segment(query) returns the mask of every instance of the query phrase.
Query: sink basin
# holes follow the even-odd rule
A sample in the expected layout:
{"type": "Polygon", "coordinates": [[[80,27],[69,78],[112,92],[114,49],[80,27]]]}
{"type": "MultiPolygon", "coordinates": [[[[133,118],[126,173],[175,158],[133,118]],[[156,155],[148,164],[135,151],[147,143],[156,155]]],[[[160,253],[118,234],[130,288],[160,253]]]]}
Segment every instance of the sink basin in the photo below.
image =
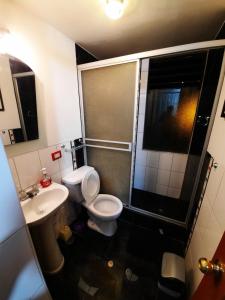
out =
{"type": "Polygon", "coordinates": [[[21,203],[22,208],[25,218],[27,224],[29,225],[33,225],[42,222],[48,217],[58,208],[65,202],[67,198],[69,193],[67,188],[61,184],[53,183],[48,187],[46,188],[41,188],[39,193],[37,195],[22,202],[21,203]]]}
{"type": "Polygon", "coordinates": [[[29,227],[32,238],[39,262],[42,268],[43,272],[50,274],[58,273],[62,268],[64,264],[64,258],[59,248],[56,238],[54,227],[54,222],[53,215],[57,210],[66,200],[69,194],[68,190],[65,186],[56,183],[52,183],[49,187],[45,188],[41,188],[38,194],[32,198],[26,200],[21,202],[22,209],[25,217],[26,222],[29,227]]]}

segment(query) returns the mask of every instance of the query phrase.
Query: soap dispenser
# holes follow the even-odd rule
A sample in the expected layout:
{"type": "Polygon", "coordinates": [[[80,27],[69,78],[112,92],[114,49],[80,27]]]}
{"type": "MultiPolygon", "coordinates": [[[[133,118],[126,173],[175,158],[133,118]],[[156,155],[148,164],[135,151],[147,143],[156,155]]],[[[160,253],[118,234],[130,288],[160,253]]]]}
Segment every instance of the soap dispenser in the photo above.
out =
{"type": "Polygon", "coordinates": [[[43,188],[50,186],[52,182],[51,178],[47,173],[46,168],[42,168],[40,171],[42,172],[42,179],[41,177],[40,183],[43,188]]]}

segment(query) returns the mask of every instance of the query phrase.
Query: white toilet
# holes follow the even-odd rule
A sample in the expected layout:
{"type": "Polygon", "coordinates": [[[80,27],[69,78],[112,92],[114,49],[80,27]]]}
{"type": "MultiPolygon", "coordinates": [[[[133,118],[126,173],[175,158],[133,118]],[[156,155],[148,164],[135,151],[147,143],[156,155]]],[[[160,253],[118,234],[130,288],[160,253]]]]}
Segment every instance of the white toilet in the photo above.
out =
{"type": "Polygon", "coordinates": [[[103,235],[110,236],[114,235],[117,229],[117,222],[116,220],[120,215],[122,211],[123,207],[121,200],[114,196],[107,194],[99,194],[100,186],[100,182],[99,175],[93,167],[87,166],[82,166],[69,174],[62,179],[63,183],[69,188],[70,194],[72,200],[83,205],[87,208],[90,218],[88,221],[88,226],[92,229],[97,231],[103,234],[103,235]]]}

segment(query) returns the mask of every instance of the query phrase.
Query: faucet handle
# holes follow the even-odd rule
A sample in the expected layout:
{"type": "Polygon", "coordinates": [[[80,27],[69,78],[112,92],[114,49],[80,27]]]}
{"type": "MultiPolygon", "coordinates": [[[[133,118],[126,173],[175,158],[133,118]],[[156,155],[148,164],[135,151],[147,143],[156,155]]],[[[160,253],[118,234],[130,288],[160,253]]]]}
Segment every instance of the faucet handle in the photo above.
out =
{"type": "Polygon", "coordinates": [[[33,186],[32,184],[32,193],[34,196],[38,194],[39,192],[39,188],[38,184],[34,184],[33,186]]]}
{"type": "Polygon", "coordinates": [[[28,196],[26,191],[25,190],[21,190],[20,192],[19,190],[19,197],[20,201],[22,201],[28,199],[28,196]]]}

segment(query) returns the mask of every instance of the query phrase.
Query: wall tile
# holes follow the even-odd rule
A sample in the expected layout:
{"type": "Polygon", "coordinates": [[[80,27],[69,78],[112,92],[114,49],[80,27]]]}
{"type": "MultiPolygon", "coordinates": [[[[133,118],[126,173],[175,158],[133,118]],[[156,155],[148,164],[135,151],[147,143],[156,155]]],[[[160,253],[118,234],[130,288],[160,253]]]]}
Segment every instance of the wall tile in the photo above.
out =
{"type": "Polygon", "coordinates": [[[148,80],[148,72],[141,72],[141,79],[140,90],[140,94],[146,93],[148,80]]]}
{"type": "Polygon", "coordinates": [[[138,125],[137,132],[144,132],[144,115],[140,114],[138,118],[138,125]]]}
{"type": "Polygon", "coordinates": [[[168,187],[167,196],[172,198],[179,199],[180,197],[181,189],[168,187]]]}
{"type": "Polygon", "coordinates": [[[219,192],[219,187],[221,183],[223,177],[225,173],[225,168],[222,166],[220,166],[216,169],[212,168],[208,182],[206,192],[209,202],[211,205],[212,206],[217,196],[218,190],[219,192]]]}
{"type": "Polygon", "coordinates": [[[146,188],[143,188],[147,191],[155,193],[156,191],[157,176],[158,170],[156,168],[152,168],[146,167],[145,174],[145,183],[144,187],[146,188]]]}
{"type": "MultiPolygon", "coordinates": [[[[63,149],[62,151],[62,157],[59,162],[60,169],[62,177],[65,176],[69,173],[73,171],[72,156],[70,152],[65,152],[63,149]]],[[[63,144],[68,149],[70,149],[70,142],[67,142],[63,144]]],[[[62,144],[61,145],[60,143],[59,148],[61,148],[62,144]]]]}
{"type": "Polygon", "coordinates": [[[135,168],[134,183],[134,188],[135,188],[139,189],[144,190],[145,173],[145,167],[143,166],[139,166],[141,165],[136,164],[135,168]]]}
{"type": "Polygon", "coordinates": [[[171,169],[172,171],[185,172],[186,165],[187,163],[187,159],[188,155],[184,154],[174,153],[172,163],[172,167],[171,169]]]}
{"type": "Polygon", "coordinates": [[[225,229],[225,174],[224,174],[220,185],[219,187],[217,196],[214,202],[212,207],[214,215],[215,215],[218,222],[222,231],[224,231],[225,229]]]}
{"type": "Polygon", "coordinates": [[[139,165],[146,166],[147,156],[147,151],[143,150],[137,150],[136,153],[136,163],[139,165]]]}
{"type": "Polygon", "coordinates": [[[167,186],[162,185],[158,184],[156,186],[156,193],[161,195],[165,195],[166,197],[167,193],[167,186]]]}
{"type": "Polygon", "coordinates": [[[143,149],[143,133],[139,132],[137,134],[137,141],[136,148],[139,149],[143,149]]]}
{"type": "Polygon", "coordinates": [[[141,68],[142,72],[148,72],[149,66],[149,58],[145,59],[142,59],[141,68]]]}
{"type": "Polygon", "coordinates": [[[176,172],[171,172],[169,183],[169,186],[172,187],[180,189],[181,188],[183,183],[184,173],[176,172]]]}
{"type": "Polygon", "coordinates": [[[21,191],[21,186],[17,172],[14,161],[12,160],[14,159],[10,159],[8,160],[9,164],[12,174],[14,181],[17,191],[17,192],[21,191]]]}
{"type": "Polygon", "coordinates": [[[201,239],[204,246],[204,254],[208,259],[212,259],[218,245],[222,237],[223,233],[221,230],[217,230],[218,226],[217,224],[216,228],[213,226],[210,228],[202,232],[201,239]]]}
{"type": "Polygon", "coordinates": [[[160,152],[159,165],[159,169],[166,170],[171,170],[173,155],[172,153],[168,152],[160,152]]]}
{"type": "Polygon", "coordinates": [[[157,180],[157,184],[167,186],[169,185],[170,176],[170,172],[168,171],[163,170],[159,170],[158,173],[157,180]]]}
{"type": "Polygon", "coordinates": [[[198,225],[203,228],[207,229],[208,228],[208,224],[209,220],[211,217],[211,208],[208,202],[208,200],[205,194],[204,201],[202,203],[200,211],[198,217],[198,225]]]}
{"type": "Polygon", "coordinates": [[[154,168],[158,168],[159,166],[159,164],[160,152],[154,151],[148,151],[147,160],[147,165],[150,167],[154,168]]]}
{"type": "Polygon", "coordinates": [[[141,94],[140,96],[139,107],[139,114],[141,114],[145,115],[146,100],[146,96],[145,94],[141,94]]]}
{"type": "Polygon", "coordinates": [[[38,153],[39,152],[35,151],[18,156],[15,157],[14,160],[18,174],[20,181],[22,189],[24,189],[40,181],[41,175],[40,168],[41,170],[41,165],[38,153]]]}
{"type": "Polygon", "coordinates": [[[38,150],[39,154],[42,168],[46,168],[47,169],[47,173],[51,176],[54,174],[59,172],[59,160],[52,161],[51,153],[55,151],[60,149],[60,148],[56,146],[46,148],[38,150]]]}
{"type": "Polygon", "coordinates": [[[193,265],[194,269],[197,268],[198,259],[201,257],[205,257],[205,247],[202,242],[202,231],[198,225],[196,225],[195,230],[193,234],[191,243],[190,248],[191,246],[192,257],[193,265]]]}
{"type": "Polygon", "coordinates": [[[62,183],[62,176],[61,172],[57,172],[59,173],[56,173],[52,175],[51,176],[52,181],[60,184],[62,183]]]}
{"type": "Polygon", "coordinates": [[[195,291],[197,289],[198,285],[202,279],[203,277],[203,272],[202,274],[196,266],[195,269],[193,271],[192,276],[193,274],[192,281],[192,285],[191,283],[192,289],[192,291],[195,291]]]}

